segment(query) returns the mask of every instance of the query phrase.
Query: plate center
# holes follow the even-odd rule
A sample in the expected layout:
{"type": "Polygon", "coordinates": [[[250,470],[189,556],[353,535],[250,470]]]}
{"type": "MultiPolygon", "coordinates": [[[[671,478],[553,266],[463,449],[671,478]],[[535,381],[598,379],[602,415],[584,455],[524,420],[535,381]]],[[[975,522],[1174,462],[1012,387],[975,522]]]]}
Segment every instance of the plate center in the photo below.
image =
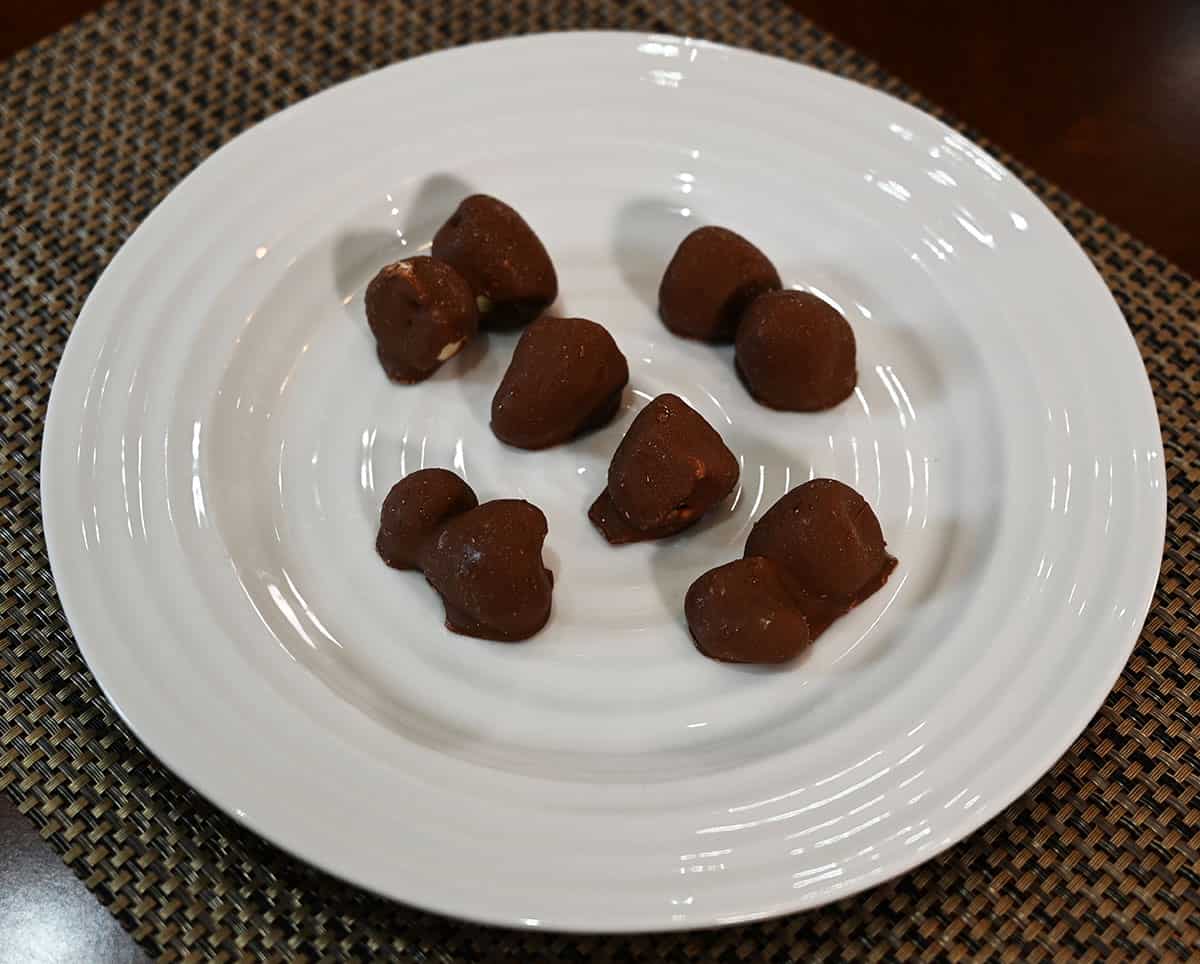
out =
{"type": "Polygon", "coordinates": [[[952,394],[978,391],[985,378],[947,380],[948,356],[963,351],[933,282],[899,246],[881,243],[865,224],[849,233],[845,213],[812,204],[806,231],[781,223],[754,236],[776,261],[786,285],[813,291],[836,305],[853,323],[859,347],[859,387],[849,400],[825,414],[779,413],[755,404],[733,373],[732,350],[678,339],[663,329],[653,308],[658,277],[679,238],[698,225],[696,211],[673,203],[582,194],[519,206],[547,241],[561,278],[557,313],[588,317],[607,326],[630,362],[631,378],[619,417],[602,431],[536,454],[506,447],[491,434],[488,423],[491,398],[518,336],[486,335],[420,386],[393,386],[380,371],[363,313],[362,291],[376,269],[395,258],[426,252],[432,232],[466,190],[458,178],[439,177],[412,192],[401,228],[341,232],[301,243],[281,281],[264,297],[238,339],[211,414],[203,465],[205,492],[244,592],[280,646],[341,696],[401,736],[502,768],[627,773],[631,756],[664,775],[706,771],[812,739],[855,714],[887,685],[919,664],[946,612],[932,602],[949,569],[973,566],[980,551],[957,464],[990,458],[964,431],[952,394]],[[781,669],[714,664],[693,649],[681,611],[686,588],[704,571],[740,556],[749,528],[786,490],[819,475],[843,479],[873,503],[900,567],[885,588],[826,632],[803,658],[781,669]],[[419,574],[389,571],[373,552],[380,505],[391,484],[409,472],[432,465],[452,469],[470,481],[481,500],[520,496],[542,507],[550,522],[545,557],[556,578],[552,621],[531,641],[509,646],[457,636],[444,629],[440,600],[419,574]],[[687,534],[662,542],[615,548],[604,543],[585,516],[604,484],[608,460],[636,411],[650,398],[667,391],[681,395],[720,431],[742,466],[735,494],[687,534]],[[863,247],[850,264],[871,263],[870,278],[832,261],[824,245],[848,245],[863,247]],[[579,237],[578,224],[608,225],[591,240],[579,237]]]}

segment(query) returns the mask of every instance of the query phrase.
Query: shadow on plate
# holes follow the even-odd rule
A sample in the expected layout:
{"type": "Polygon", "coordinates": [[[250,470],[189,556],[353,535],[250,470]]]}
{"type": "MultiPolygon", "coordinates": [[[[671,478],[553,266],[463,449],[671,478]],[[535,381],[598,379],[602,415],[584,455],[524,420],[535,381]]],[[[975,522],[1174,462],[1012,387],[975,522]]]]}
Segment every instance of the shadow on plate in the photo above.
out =
{"type": "Polygon", "coordinates": [[[333,243],[332,268],[336,292],[340,299],[360,302],[366,285],[378,270],[385,265],[400,259],[426,253],[436,231],[462,200],[474,191],[471,185],[454,175],[439,172],[429,176],[418,186],[407,211],[397,229],[371,228],[350,230],[338,237],[333,243]]]}
{"type": "Polygon", "coordinates": [[[658,287],[667,264],[681,240],[705,221],[690,210],[659,199],[641,198],[629,201],[620,208],[614,220],[611,251],[614,260],[624,281],[639,299],[656,315],[658,308],[658,287]]]}

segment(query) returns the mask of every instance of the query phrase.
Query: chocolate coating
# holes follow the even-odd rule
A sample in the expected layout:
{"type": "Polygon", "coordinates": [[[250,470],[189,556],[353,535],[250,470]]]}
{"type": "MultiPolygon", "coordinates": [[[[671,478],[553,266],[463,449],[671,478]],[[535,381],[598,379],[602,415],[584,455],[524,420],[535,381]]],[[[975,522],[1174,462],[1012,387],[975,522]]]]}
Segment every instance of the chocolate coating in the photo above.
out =
{"type": "Polygon", "coordinates": [[[609,333],[601,325],[585,319],[544,317],[533,322],[522,334],[491,404],[491,426],[495,435],[507,444],[526,449],[539,449],[553,446],[610,421],[617,412],[629,374],[627,362],[609,333]]]}
{"type": "Polygon", "coordinates": [[[686,529],[731,492],[739,477],[739,464],[720,436],[705,419],[674,394],[659,395],[638,413],[611,459],[606,488],[589,510],[589,518],[610,543],[617,544],[664,537],[686,529]]]}
{"type": "Polygon", "coordinates": [[[775,664],[788,661],[804,650],[810,643],[809,626],[803,614],[792,600],[776,564],[762,557],[747,557],[708,571],[693,582],[685,597],[685,613],[690,632],[698,649],[711,658],[727,662],[775,664]]]}
{"type": "Polygon", "coordinates": [[[469,485],[453,472],[439,468],[418,470],[406,476],[393,486],[384,500],[376,545],[378,553],[389,566],[399,569],[419,569],[421,553],[444,523],[454,516],[474,508],[478,503],[477,497],[469,485]]]}
{"type": "Polygon", "coordinates": [[[548,253],[539,238],[519,214],[505,203],[487,195],[478,194],[466,197],[433,238],[432,254],[454,266],[467,281],[478,300],[482,327],[490,329],[510,329],[524,325],[536,317],[554,301],[558,289],[556,273],[548,253]]]}
{"type": "Polygon", "coordinates": [[[384,266],[368,285],[365,296],[366,313],[369,326],[376,339],[378,357],[388,377],[396,382],[411,383],[423,380],[459,351],[478,331],[479,316],[474,296],[465,279],[450,264],[421,255],[384,266]]]}
{"type": "Polygon", "coordinates": [[[878,519],[868,503],[853,488],[833,479],[816,479],[794,488],[777,501],[752,528],[745,547],[745,557],[763,556],[777,563],[796,602],[806,613],[814,637],[834,619],[876,591],[886,581],[897,561],[888,554],[878,519]]]}
{"type": "Polygon", "coordinates": [[[518,641],[533,635],[545,625],[550,615],[553,577],[542,561],[542,547],[549,528],[542,510],[523,500],[494,500],[451,518],[424,549],[421,560],[426,579],[443,598],[447,627],[456,633],[501,641],[518,641]]]}
{"type": "Polygon", "coordinates": [[[725,228],[708,226],[695,230],[682,241],[665,271],[659,290],[659,311],[663,322],[674,334],[706,341],[727,341],[732,339],[743,311],[758,295],[781,288],[781,280],[774,266],[761,251],[743,237],[725,228]]]}
{"type": "Polygon", "coordinates": [[[819,297],[807,292],[788,290],[765,293],[755,299],[744,313],[736,335],[736,368],[751,394],[762,403],[778,410],[813,411],[830,408],[847,398],[853,391],[857,381],[855,337],[850,325],[838,310],[819,297]]]}

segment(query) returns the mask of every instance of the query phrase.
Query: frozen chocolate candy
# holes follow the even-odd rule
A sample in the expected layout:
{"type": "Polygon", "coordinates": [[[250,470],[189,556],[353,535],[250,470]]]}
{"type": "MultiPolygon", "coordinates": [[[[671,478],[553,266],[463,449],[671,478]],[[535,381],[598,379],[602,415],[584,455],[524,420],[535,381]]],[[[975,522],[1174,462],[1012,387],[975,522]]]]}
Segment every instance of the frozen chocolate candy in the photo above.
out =
{"type": "Polygon", "coordinates": [[[521,326],[534,319],[553,302],[557,294],[557,277],[548,253],[539,238],[517,212],[496,198],[480,194],[466,198],[434,236],[432,255],[449,263],[464,276],[476,296],[483,328],[509,329],[521,326]]]}
{"type": "Polygon", "coordinates": [[[494,500],[451,518],[425,548],[420,561],[427,580],[444,600],[447,628],[461,634],[502,641],[518,641],[533,635],[545,625],[550,614],[553,580],[552,573],[543,565],[542,548],[549,527],[542,511],[524,500],[494,500]]]}
{"type": "Polygon", "coordinates": [[[406,476],[393,486],[384,500],[376,545],[378,553],[389,566],[399,569],[419,569],[421,553],[443,524],[452,517],[475,507],[479,503],[470,486],[457,475],[445,469],[432,468],[416,471],[406,476]]]}
{"type": "Polygon", "coordinates": [[[656,397],[639,412],[613,455],[608,472],[607,487],[590,509],[589,518],[610,543],[619,544],[664,537],[686,529],[731,492],[739,477],[738,461],[714,429],[680,398],[669,393],[656,397]]]}
{"type": "Polygon", "coordinates": [[[542,317],[524,330],[494,397],[491,410],[491,424],[494,434],[505,443],[524,449],[539,449],[556,445],[586,431],[607,424],[619,409],[622,393],[629,376],[627,361],[608,332],[599,324],[585,319],[542,317]]]}
{"type": "Polygon", "coordinates": [[[788,290],[766,293],[755,299],[744,313],[736,334],[736,368],[751,394],[760,402],[773,408],[796,411],[814,411],[830,408],[847,398],[853,391],[857,381],[855,336],[848,322],[839,311],[822,299],[808,292],[788,290]]]}
{"type": "Polygon", "coordinates": [[[806,614],[814,638],[833,620],[883,586],[897,562],[887,551],[879,521],[868,503],[853,488],[833,479],[816,479],[794,488],[777,501],[755,524],[746,542],[745,557],[764,556],[777,564],[798,605],[806,614]]]}
{"type": "Polygon", "coordinates": [[[781,288],[781,280],[775,268],[763,253],[743,237],[725,228],[709,226],[696,229],[682,241],[665,271],[659,290],[659,310],[663,322],[674,334],[706,341],[728,341],[732,339],[743,311],[758,295],[781,288]]]}
{"type": "Polygon", "coordinates": [[[377,343],[377,354],[388,377],[394,381],[406,383],[418,382],[430,376],[439,366],[459,352],[478,329],[478,311],[472,291],[462,276],[450,264],[424,256],[402,260],[384,267],[368,285],[365,297],[367,321],[377,343]]]}
{"type": "Polygon", "coordinates": [[[792,600],[775,563],[761,557],[747,557],[708,571],[693,582],[686,595],[685,613],[689,629],[698,649],[711,658],[728,662],[753,663],[781,663],[792,659],[807,647],[810,641],[809,627],[804,615],[792,600]]]}

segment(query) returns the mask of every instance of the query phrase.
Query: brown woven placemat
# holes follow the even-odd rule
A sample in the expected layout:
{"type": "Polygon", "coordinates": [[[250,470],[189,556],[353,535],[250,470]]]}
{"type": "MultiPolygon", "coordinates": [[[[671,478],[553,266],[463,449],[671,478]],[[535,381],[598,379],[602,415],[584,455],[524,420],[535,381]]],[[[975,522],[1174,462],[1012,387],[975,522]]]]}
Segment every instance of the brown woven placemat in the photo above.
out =
{"type": "Polygon", "coordinates": [[[0,787],[137,940],[166,960],[385,958],[419,961],[773,962],[836,959],[1158,960],[1187,958],[1200,948],[1200,779],[1197,766],[1200,558],[1200,444],[1200,286],[1147,248],[996,151],[1044,198],[1095,260],[1131,324],[1153,382],[1163,427],[1170,503],[1166,552],[1154,607],[1129,665],[1093,723],[1045,778],[983,831],[897,881],[809,914],[719,931],[623,938],[585,938],[513,933],[452,922],[365,894],[285,856],[217,812],[146,753],[105,703],[70,637],[47,567],[38,498],[40,438],[53,372],[83,299],[121,243],[175,182],[229,138],[264,116],[347,77],[429,50],[509,34],[564,28],[603,27],[690,34],[788,56],[862,81],[932,109],[893,78],[778,3],[739,4],[735,1],[443,0],[439,2],[140,0],[114,4],[0,66],[0,563],[0,787]]]}

